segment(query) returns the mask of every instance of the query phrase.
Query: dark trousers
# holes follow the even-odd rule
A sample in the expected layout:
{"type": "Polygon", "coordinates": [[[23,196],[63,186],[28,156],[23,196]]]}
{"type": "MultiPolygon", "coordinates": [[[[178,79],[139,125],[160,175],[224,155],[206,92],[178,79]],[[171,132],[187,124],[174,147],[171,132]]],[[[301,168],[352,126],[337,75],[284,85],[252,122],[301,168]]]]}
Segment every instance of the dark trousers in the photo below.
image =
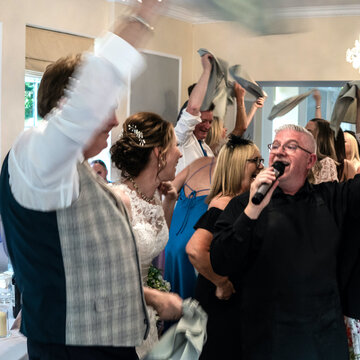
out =
{"type": "Polygon", "coordinates": [[[134,347],[120,347],[98,346],[69,346],[61,344],[44,344],[27,339],[27,344],[29,360],[113,360],[139,360],[134,347]]]}

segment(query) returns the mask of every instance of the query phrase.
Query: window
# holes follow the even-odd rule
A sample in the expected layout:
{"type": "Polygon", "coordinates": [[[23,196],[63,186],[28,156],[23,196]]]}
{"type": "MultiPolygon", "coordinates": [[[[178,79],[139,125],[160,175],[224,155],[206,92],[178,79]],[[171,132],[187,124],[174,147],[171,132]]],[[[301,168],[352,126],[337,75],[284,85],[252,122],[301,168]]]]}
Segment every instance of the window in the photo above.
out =
{"type": "Polygon", "coordinates": [[[25,122],[24,127],[25,129],[33,127],[37,127],[41,120],[42,120],[37,111],[37,98],[38,90],[42,75],[43,74],[29,71],[26,71],[25,78],[25,122]]]}
{"type": "MultiPolygon", "coordinates": [[[[273,106],[278,103],[287,98],[301,94],[315,88],[319,90],[321,95],[321,112],[322,118],[330,121],[333,108],[339,93],[344,82],[299,82],[295,83],[285,82],[274,83],[270,82],[261,83],[268,96],[262,112],[261,139],[261,154],[267,162],[268,155],[267,145],[273,141],[275,129],[285,124],[295,124],[305,126],[308,121],[315,117],[315,101],[311,94],[297,106],[289,112],[283,116],[272,120],[267,120],[273,106]]],[[[342,123],[340,127],[344,130],[355,130],[355,125],[352,124],[342,123]]],[[[257,143],[260,144],[259,138],[257,143]]]]}

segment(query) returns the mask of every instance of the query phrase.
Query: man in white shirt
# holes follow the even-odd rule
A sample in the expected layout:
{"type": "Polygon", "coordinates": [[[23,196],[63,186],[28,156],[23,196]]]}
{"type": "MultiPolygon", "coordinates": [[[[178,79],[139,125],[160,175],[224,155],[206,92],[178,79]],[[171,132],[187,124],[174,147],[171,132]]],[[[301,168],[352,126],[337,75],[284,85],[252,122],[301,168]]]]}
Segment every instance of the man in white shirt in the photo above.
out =
{"type": "Polygon", "coordinates": [[[182,111],[180,118],[175,127],[175,132],[179,143],[179,147],[183,157],[179,159],[179,162],[176,171],[177,174],[184,168],[198,158],[205,156],[209,156],[213,157],[214,155],[209,146],[204,141],[213,121],[213,107],[205,111],[200,111],[201,106],[205,97],[212,66],[210,61],[211,57],[208,53],[201,57],[201,61],[203,70],[199,80],[190,95],[186,109],[182,111]]]}
{"type": "Polygon", "coordinates": [[[0,211],[4,226],[9,253],[22,297],[22,333],[27,336],[29,359],[138,359],[134,348],[147,337],[148,323],[145,301],[154,306],[163,319],[178,318],[181,313],[181,300],[175,296],[165,298],[149,289],[143,290],[136,244],[125,208],[103,182],[98,181],[85,159],[94,156],[107,146],[109,131],[118,124],[114,112],[119,94],[125,90],[129,72],[133,77],[144,68],[143,58],[135,49],[151,30],[157,15],[158,0],[144,0],[138,11],[97,42],[95,55],[61,59],[46,70],[39,91],[39,112],[48,122],[40,129],[30,129],[20,135],[4,161],[0,178],[0,211]]]}

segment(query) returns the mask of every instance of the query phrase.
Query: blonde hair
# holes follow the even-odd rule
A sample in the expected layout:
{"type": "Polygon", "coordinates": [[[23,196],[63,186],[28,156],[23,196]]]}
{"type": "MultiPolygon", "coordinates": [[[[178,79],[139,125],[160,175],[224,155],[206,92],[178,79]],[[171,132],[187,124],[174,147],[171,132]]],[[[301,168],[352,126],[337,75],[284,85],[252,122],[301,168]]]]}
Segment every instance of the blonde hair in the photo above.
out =
{"type": "Polygon", "coordinates": [[[359,153],[357,141],[354,136],[353,137],[350,133],[344,132],[344,136],[346,137],[346,141],[349,141],[350,145],[351,152],[350,157],[352,157],[348,160],[352,161],[356,160],[356,161],[360,162],[360,158],[359,153]]]}
{"type": "Polygon", "coordinates": [[[219,153],[220,149],[224,142],[222,136],[224,127],[224,123],[223,122],[220,118],[214,116],[211,127],[207,134],[205,141],[208,146],[210,147],[213,152],[215,156],[219,153]]]}
{"type": "Polygon", "coordinates": [[[209,194],[206,200],[207,204],[220,193],[224,196],[229,196],[233,197],[244,191],[241,187],[243,181],[245,177],[245,170],[248,159],[253,157],[255,153],[260,151],[254,143],[249,140],[241,139],[240,143],[231,146],[231,140],[221,149],[217,159],[217,161],[209,194]]]}

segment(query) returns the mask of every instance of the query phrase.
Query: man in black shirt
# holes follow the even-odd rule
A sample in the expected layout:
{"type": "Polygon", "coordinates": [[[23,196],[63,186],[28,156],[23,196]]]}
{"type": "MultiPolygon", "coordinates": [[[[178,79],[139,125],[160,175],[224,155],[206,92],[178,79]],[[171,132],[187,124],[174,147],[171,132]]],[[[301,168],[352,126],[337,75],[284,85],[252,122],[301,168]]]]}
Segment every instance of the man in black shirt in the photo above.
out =
{"type": "MultiPolygon", "coordinates": [[[[261,360],[265,359],[280,360],[347,360],[349,356],[342,308],[348,307],[347,296],[354,281],[354,272],[357,268],[359,249],[356,241],[349,236],[349,218],[353,225],[360,216],[360,176],[345,183],[323,183],[315,186],[308,183],[307,174],[316,161],[316,145],[313,136],[304,128],[294,125],[285,125],[277,130],[274,142],[269,145],[270,153],[269,164],[280,161],[286,164],[284,174],[276,180],[273,168],[269,167],[257,176],[251,186],[250,193],[241,195],[233,199],[218,220],[210,254],[214,271],[221,275],[238,276],[242,283],[241,306],[241,318],[242,332],[239,336],[244,360],[261,360]],[[262,183],[274,184],[259,206],[250,201],[262,183]],[[343,267],[345,254],[352,254],[343,267]]],[[[360,309],[349,306],[346,314],[358,318],[360,309]]]]}

